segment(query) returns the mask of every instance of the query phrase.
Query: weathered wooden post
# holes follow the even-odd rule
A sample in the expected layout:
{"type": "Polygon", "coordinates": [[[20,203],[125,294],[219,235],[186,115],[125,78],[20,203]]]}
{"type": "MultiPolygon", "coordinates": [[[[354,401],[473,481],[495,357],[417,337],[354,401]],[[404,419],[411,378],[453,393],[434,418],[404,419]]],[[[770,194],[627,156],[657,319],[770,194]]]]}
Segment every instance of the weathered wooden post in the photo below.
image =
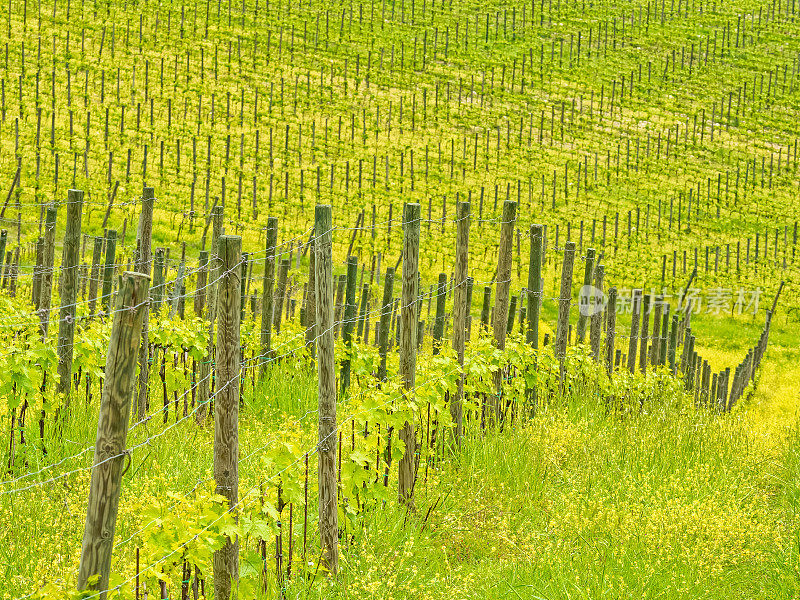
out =
{"type": "Polygon", "coordinates": [[[41,286],[42,268],[44,257],[44,241],[43,237],[38,237],[36,244],[36,261],[33,272],[33,277],[31,301],[38,314],[39,306],[40,292],[41,286]]]}
{"type": "Polygon", "coordinates": [[[125,450],[131,401],[134,388],[137,354],[148,293],[148,276],[141,274],[128,272],[123,275],[112,328],[106,363],[88,503],[77,585],[78,590],[100,590],[99,599],[104,600],[109,583],[110,568],[124,462],[127,455],[125,450]],[[89,587],[88,579],[99,574],[99,579],[89,587]]]}
{"type": "MultiPolygon", "coordinates": [[[[467,315],[469,311],[467,288],[470,216],[470,202],[459,202],[456,208],[457,227],[453,298],[454,305],[453,347],[456,352],[459,363],[462,368],[464,361],[465,341],[467,333],[467,315]]],[[[457,392],[450,402],[450,411],[452,420],[455,425],[454,432],[456,445],[460,447],[463,434],[463,410],[462,406],[464,378],[463,373],[459,376],[457,392]]]]}
{"type": "MultiPolygon", "coordinates": [[[[383,300],[379,324],[379,353],[380,361],[378,371],[378,379],[384,382],[387,378],[386,365],[391,327],[390,325],[394,303],[393,296],[393,286],[395,271],[393,267],[387,267],[384,282],[383,300]]],[[[355,307],[352,312],[355,314],[355,307]]],[[[353,285],[355,286],[355,281],[353,281],[353,285]]],[[[353,292],[355,295],[355,287],[353,292]]]]}
{"type": "MultiPolygon", "coordinates": [[[[534,350],[538,351],[539,325],[542,292],[543,286],[541,275],[543,244],[543,226],[539,224],[532,224],[529,233],[530,239],[528,280],[527,287],[527,318],[526,341],[534,350]]],[[[535,414],[538,403],[537,388],[533,387],[527,389],[527,399],[531,406],[532,414],[535,414]]],[[[538,362],[538,352],[532,368],[536,369],[538,362]]]]}
{"type": "Polygon", "coordinates": [[[606,311],[607,326],[606,327],[606,338],[605,355],[606,367],[609,378],[612,374],[615,366],[615,337],[616,315],[616,310],[617,290],[615,286],[609,289],[608,303],[606,311]]]}
{"type": "Polygon", "coordinates": [[[319,526],[324,564],[333,576],[338,572],[338,500],[337,477],[337,431],[335,366],[333,322],[332,229],[332,211],[330,205],[318,205],[315,209],[316,258],[315,267],[317,300],[316,305],[316,320],[319,330],[317,359],[318,375],[318,410],[319,416],[318,445],[319,526]]]}
{"type": "Polygon", "coordinates": [[[466,322],[466,341],[468,342],[470,339],[472,328],[472,316],[471,312],[472,302],[472,297],[474,282],[474,277],[468,276],[466,280],[466,305],[467,309],[466,322]]]}
{"type": "MultiPolygon", "coordinates": [[[[218,240],[217,249],[219,280],[217,299],[217,316],[218,320],[215,371],[216,381],[214,415],[214,450],[213,467],[216,493],[226,498],[229,510],[236,518],[239,482],[238,469],[239,456],[238,415],[240,399],[240,345],[241,289],[240,285],[241,237],[221,235],[218,240]]],[[[215,599],[228,600],[238,579],[239,567],[239,541],[228,537],[221,549],[215,551],[213,561],[215,599]]]]}
{"type": "Polygon", "coordinates": [[[165,248],[157,248],[154,256],[153,283],[151,291],[151,299],[152,305],[151,307],[156,314],[160,311],[164,298],[164,288],[165,252],[165,248]]]}
{"type": "Polygon", "coordinates": [[[638,345],[639,315],[640,315],[642,302],[642,289],[633,290],[631,323],[629,343],[627,359],[627,368],[632,375],[635,371],[636,363],[636,356],[638,345]]]}
{"type": "MultiPolygon", "coordinates": [[[[590,288],[592,281],[595,258],[595,248],[587,248],[587,253],[585,259],[585,266],[583,284],[581,295],[590,288]]],[[[585,341],[586,327],[588,315],[584,314],[585,311],[579,311],[579,315],[577,324],[576,343],[582,344],[585,341]]]]}
{"type": "MultiPolygon", "coordinates": [[[[596,362],[600,360],[600,340],[602,325],[602,319],[604,308],[602,305],[595,305],[592,309],[592,314],[590,318],[590,342],[591,354],[596,362]]],[[[604,267],[601,265],[597,265],[594,270],[595,272],[594,276],[595,278],[594,285],[596,294],[602,294],[604,279],[604,267]]]]}
{"type": "MultiPolygon", "coordinates": [[[[404,208],[403,245],[402,299],[400,333],[400,350],[399,371],[400,381],[407,394],[412,394],[415,386],[415,376],[418,322],[418,292],[419,280],[418,269],[420,218],[420,205],[416,203],[407,203],[404,208]]],[[[400,502],[413,508],[413,494],[417,471],[417,448],[415,424],[406,421],[399,433],[400,440],[404,445],[404,453],[399,462],[399,484],[398,493],[400,502]]]]}
{"type": "Polygon", "coordinates": [[[200,317],[202,316],[207,294],[208,276],[208,262],[209,254],[207,250],[200,250],[198,258],[198,268],[196,280],[195,294],[193,300],[194,312],[196,316],[200,317]]]}
{"type": "Polygon", "coordinates": [[[491,300],[492,290],[491,286],[484,286],[483,302],[481,312],[481,331],[487,332],[490,317],[491,305],[491,300]]]}
{"type": "Polygon", "coordinates": [[[263,295],[262,300],[260,342],[261,346],[260,371],[262,377],[266,372],[269,362],[272,358],[271,337],[273,318],[274,290],[276,259],[276,251],[278,236],[278,218],[269,216],[266,233],[265,264],[263,280],[263,295]]]}
{"type": "MultiPolygon", "coordinates": [[[[358,261],[356,256],[349,256],[347,262],[346,285],[344,315],[344,325],[342,331],[342,340],[346,350],[346,354],[341,364],[341,388],[343,395],[350,385],[351,363],[351,359],[350,355],[352,344],[353,333],[356,317],[356,288],[358,268],[358,261]]],[[[382,359],[385,365],[385,358],[382,359]]]]}
{"type": "Polygon", "coordinates": [[[693,380],[694,372],[692,366],[692,359],[694,350],[695,336],[688,332],[687,333],[688,343],[686,344],[687,352],[687,361],[684,370],[684,386],[687,391],[693,390],[693,380]]]}
{"type": "Polygon", "coordinates": [[[639,367],[642,374],[646,373],[648,357],[648,352],[647,350],[649,338],[649,328],[651,301],[651,295],[649,294],[644,295],[642,313],[641,329],[640,340],[639,367]]]}
{"type": "Polygon", "coordinates": [[[106,256],[104,268],[102,293],[101,300],[102,309],[107,315],[110,311],[112,291],[113,289],[113,279],[116,267],[116,248],[117,234],[116,230],[108,230],[106,238],[106,256]]]}
{"type": "MultiPolygon", "coordinates": [[[[309,268],[309,274],[306,291],[305,332],[305,346],[309,356],[313,358],[315,354],[315,338],[317,334],[316,319],[316,299],[315,262],[316,258],[315,247],[315,241],[313,238],[310,243],[309,268]]],[[[330,326],[333,327],[333,319],[330,326]]]]}
{"type": "Polygon", "coordinates": [[[288,274],[291,264],[291,258],[282,258],[279,267],[278,279],[273,310],[273,325],[276,334],[280,334],[280,328],[283,310],[284,300],[286,293],[288,274]]]}
{"type": "Polygon", "coordinates": [[[541,273],[542,259],[543,225],[533,224],[530,228],[530,251],[527,296],[527,305],[528,325],[526,333],[526,340],[534,349],[538,349],[539,325],[539,319],[541,307],[542,284],[541,273]]]}
{"type": "Polygon", "coordinates": [[[0,273],[3,267],[6,254],[5,255],[7,245],[8,233],[6,229],[2,229],[0,232],[0,273]]]}
{"type": "Polygon", "coordinates": [[[211,367],[215,360],[214,330],[218,309],[217,295],[222,274],[218,248],[223,226],[223,206],[214,205],[211,211],[211,220],[213,224],[211,250],[208,261],[208,288],[207,335],[206,358],[201,364],[198,386],[198,397],[197,408],[195,416],[198,423],[203,424],[208,416],[211,393],[211,367]]]}
{"type": "Polygon", "coordinates": [[[433,331],[433,336],[432,351],[434,355],[438,355],[441,349],[441,345],[444,332],[445,306],[446,297],[447,277],[446,273],[439,273],[436,289],[436,312],[433,331]]]}
{"type": "MultiPolygon", "coordinates": [[[[493,319],[494,346],[500,350],[504,350],[507,333],[507,327],[512,266],[513,236],[516,219],[517,202],[509,200],[505,200],[503,208],[498,255],[498,262],[496,280],[496,295],[493,319]]],[[[502,417],[503,411],[500,402],[504,369],[500,369],[494,373],[495,394],[492,400],[493,416],[494,421],[499,422],[502,417]]]]}
{"type": "Polygon", "coordinates": [[[571,290],[574,260],[575,256],[575,243],[570,240],[565,243],[560,292],[559,299],[559,309],[557,325],[556,338],[554,348],[555,357],[559,360],[560,366],[560,380],[563,384],[565,373],[565,362],[569,325],[569,315],[572,298],[571,290]]]}
{"type": "Polygon", "coordinates": [[[63,247],[62,266],[62,273],[59,287],[61,291],[61,303],[59,319],[58,350],[59,359],[58,366],[59,381],[58,392],[65,395],[65,409],[69,404],[69,395],[72,376],[73,346],[76,315],[76,306],[78,287],[78,268],[80,249],[80,236],[83,199],[83,190],[68,190],[67,220],[63,247]]]}
{"type": "Polygon", "coordinates": [[[654,315],[653,320],[652,344],[648,359],[653,366],[658,366],[659,362],[661,335],[661,331],[662,311],[664,304],[662,296],[655,296],[653,299],[653,311],[654,315]]]}
{"type": "Polygon", "coordinates": [[[103,237],[95,237],[93,241],[93,248],[92,261],[89,284],[89,301],[88,305],[89,315],[89,319],[93,318],[95,313],[100,270],[100,262],[102,258],[103,237]]]}
{"type": "MultiPolygon", "coordinates": [[[[152,222],[154,202],[154,189],[146,186],[143,190],[138,236],[139,240],[139,252],[136,262],[136,271],[150,276],[152,259],[151,254],[152,222]]],[[[147,411],[149,392],[149,342],[148,338],[149,320],[149,307],[145,314],[142,328],[141,345],[139,356],[139,386],[136,401],[136,417],[138,421],[144,419],[147,411]]]]}
{"type": "MultiPolygon", "coordinates": [[[[39,305],[40,327],[42,335],[42,339],[46,340],[48,334],[52,299],[55,247],[55,233],[57,212],[55,207],[48,207],[46,212],[45,225],[44,250],[40,288],[39,305]]],[[[4,229],[2,233],[6,233],[4,229]]]]}

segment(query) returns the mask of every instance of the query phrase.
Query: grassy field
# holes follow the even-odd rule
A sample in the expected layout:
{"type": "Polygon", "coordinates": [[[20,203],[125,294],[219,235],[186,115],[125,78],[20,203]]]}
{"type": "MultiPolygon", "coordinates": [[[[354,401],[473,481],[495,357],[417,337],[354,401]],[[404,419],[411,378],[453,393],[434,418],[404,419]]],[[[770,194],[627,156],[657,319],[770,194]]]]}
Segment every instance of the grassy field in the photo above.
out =
{"type": "MultiPolygon", "coordinates": [[[[590,378],[541,406],[535,418],[492,434],[470,426],[461,453],[428,456],[418,484],[415,512],[409,513],[388,496],[365,494],[361,508],[344,519],[341,572],[334,585],[316,572],[318,556],[302,558],[300,516],[295,512],[293,577],[285,586],[286,597],[399,598],[491,597],[555,598],[792,597],[798,586],[799,493],[796,473],[800,444],[797,434],[796,347],[789,346],[793,334],[776,322],[771,350],[754,396],[728,415],[697,406],[667,379],[655,381],[641,410],[607,404],[604,388],[590,378]]],[[[135,547],[160,556],[216,513],[210,508],[212,431],[188,421],[156,437],[162,427],[153,423],[132,432],[128,446],[137,447],[125,478],[117,537],[123,545],[115,551],[115,570],[123,580],[133,576],[135,547]]],[[[55,482],[3,497],[5,597],[17,597],[37,584],[51,582],[47,597],[72,586],[79,553],[88,473],[80,468],[55,482]]],[[[302,483],[302,463],[296,464],[299,449],[314,446],[316,382],[307,367],[285,362],[245,397],[241,419],[241,487],[256,490],[273,474],[288,467],[302,483]]],[[[719,326],[742,328],[746,323],[717,319],[695,324],[699,332],[711,327],[721,336],[708,358],[726,363],[744,349],[726,340],[719,326]]],[[[89,410],[64,433],[63,448],[50,450],[67,455],[93,438],[94,411],[89,410]]],[[[277,507],[274,487],[252,497],[244,513],[255,519],[260,501],[277,507]]],[[[180,572],[164,560],[171,589],[179,590],[180,572]]],[[[292,477],[283,475],[285,499],[298,500],[292,477]]],[[[274,571],[268,571],[268,598],[277,593],[274,571]]],[[[58,469],[67,472],[86,461],[72,459],[58,469]]],[[[358,414],[358,405],[341,405],[343,415],[358,414]]],[[[206,533],[211,548],[219,534],[214,527],[206,533]]],[[[200,548],[188,554],[202,564],[200,548]]],[[[313,514],[307,536],[316,536],[313,514]]],[[[259,550],[255,540],[249,540],[250,551],[259,550]]]]}

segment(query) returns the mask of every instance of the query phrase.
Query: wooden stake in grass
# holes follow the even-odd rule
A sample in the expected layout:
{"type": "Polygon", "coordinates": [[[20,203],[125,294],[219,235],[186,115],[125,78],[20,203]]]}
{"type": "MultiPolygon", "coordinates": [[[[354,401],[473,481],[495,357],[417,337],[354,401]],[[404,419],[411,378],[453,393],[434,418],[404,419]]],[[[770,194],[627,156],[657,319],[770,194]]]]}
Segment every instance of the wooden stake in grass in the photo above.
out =
{"type": "Polygon", "coordinates": [[[570,308],[572,299],[571,289],[575,251],[575,243],[568,240],[565,244],[559,300],[559,309],[555,344],[554,351],[555,357],[560,361],[560,381],[563,383],[565,372],[565,361],[568,338],[570,308]]]}
{"type": "MultiPolygon", "coordinates": [[[[505,348],[507,332],[512,263],[513,236],[516,220],[517,202],[507,199],[504,203],[502,217],[496,281],[496,295],[493,327],[495,347],[501,350],[505,348]]],[[[493,417],[498,423],[502,416],[501,398],[503,369],[498,369],[494,375],[494,381],[496,393],[493,399],[493,417]]]]}
{"type": "MultiPolygon", "coordinates": [[[[46,211],[43,261],[40,288],[39,306],[40,328],[43,340],[46,340],[48,334],[52,296],[55,244],[55,233],[57,212],[55,207],[48,207],[46,211]]],[[[5,245],[5,235],[0,240],[0,256],[3,256],[5,245]]],[[[3,234],[7,234],[4,229],[3,234]]]]}
{"type": "MultiPolygon", "coordinates": [[[[467,316],[469,309],[467,302],[467,286],[469,243],[470,211],[470,202],[459,202],[456,209],[457,229],[455,269],[453,285],[453,300],[454,304],[453,347],[458,357],[459,365],[463,367],[465,343],[467,328],[467,316]]],[[[462,406],[464,378],[463,373],[459,377],[457,391],[450,404],[451,417],[455,425],[454,432],[456,445],[460,447],[463,434],[463,413],[462,406]]]]}
{"type": "Polygon", "coordinates": [[[631,323],[627,362],[628,371],[632,374],[635,372],[638,337],[639,325],[639,316],[641,312],[642,298],[642,289],[633,290],[631,323]]]}
{"type": "Polygon", "coordinates": [[[643,303],[640,341],[641,347],[639,357],[639,367],[642,374],[646,373],[648,354],[647,350],[649,337],[649,324],[650,318],[651,296],[650,294],[645,294],[643,303]]]}
{"type": "Polygon", "coordinates": [[[100,263],[102,256],[102,251],[103,241],[102,237],[94,237],[92,261],[89,285],[89,319],[93,318],[96,308],[96,304],[98,285],[99,281],[100,263]]]}
{"type": "MultiPolygon", "coordinates": [[[[142,197],[142,209],[139,222],[139,236],[140,244],[136,264],[136,270],[149,276],[151,271],[151,251],[152,223],[154,200],[154,189],[145,186],[142,197]]],[[[150,365],[149,356],[148,328],[149,320],[149,308],[145,315],[142,330],[142,341],[139,359],[139,387],[136,402],[136,417],[138,421],[144,419],[147,409],[149,393],[149,369],[150,365]]]]}
{"type": "Polygon", "coordinates": [[[100,590],[99,599],[105,600],[108,586],[123,467],[126,458],[130,459],[125,450],[132,393],[134,388],[137,354],[148,293],[148,276],[129,272],[123,275],[109,344],[102,395],[85,525],[78,578],[77,590],[100,590]],[[95,583],[89,587],[88,580],[93,576],[100,576],[95,583]]]}
{"type": "Polygon", "coordinates": [[[203,313],[203,309],[205,304],[206,293],[206,289],[208,281],[208,258],[209,254],[207,250],[200,250],[198,260],[198,268],[196,282],[196,288],[194,298],[194,312],[196,316],[201,317],[203,313]]]}
{"type": "Polygon", "coordinates": [[[334,576],[338,570],[338,538],[337,433],[335,366],[333,324],[332,228],[332,211],[330,205],[318,205],[315,210],[315,233],[317,237],[315,245],[316,307],[316,322],[319,330],[317,359],[318,371],[318,405],[319,419],[318,436],[319,523],[324,565],[334,576]]]}
{"type": "Polygon", "coordinates": [[[616,287],[609,288],[608,303],[606,311],[607,315],[605,357],[607,374],[611,377],[615,366],[615,337],[616,315],[616,309],[617,291],[616,287]]]}
{"type": "Polygon", "coordinates": [[[444,333],[445,303],[446,299],[447,275],[440,272],[436,289],[436,312],[433,331],[433,343],[432,350],[434,355],[438,355],[441,349],[442,339],[444,333]]]}
{"type": "Polygon", "coordinates": [[[111,300],[113,285],[113,278],[115,270],[117,232],[114,230],[109,230],[107,234],[106,243],[106,259],[104,269],[101,303],[105,314],[110,313],[111,300]]]}
{"type": "Polygon", "coordinates": [[[262,378],[272,357],[271,338],[273,316],[276,251],[278,236],[278,218],[269,216],[267,225],[265,255],[265,266],[263,280],[263,289],[261,319],[261,333],[260,337],[261,347],[260,371],[262,378]]]}
{"type": "MultiPolygon", "coordinates": [[[[591,286],[594,267],[595,255],[595,250],[592,248],[588,248],[585,260],[585,269],[583,283],[583,288],[588,290],[591,286]]],[[[588,315],[584,313],[589,311],[580,311],[579,314],[577,326],[576,342],[580,344],[584,343],[585,339],[586,327],[588,315]]]]}
{"type": "Polygon", "coordinates": [[[64,240],[62,263],[62,274],[60,283],[61,295],[61,303],[59,319],[58,350],[59,357],[58,368],[59,379],[58,390],[59,394],[66,394],[65,403],[65,409],[69,404],[69,393],[72,376],[73,348],[76,314],[76,306],[78,287],[78,266],[79,260],[81,220],[83,201],[83,190],[68,190],[67,221],[64,240]]]}
{"type": "MultiPolygon", "coordinates": [[[[238,464],[239,460],[238,415],[240,396],[239,376],[240,365],[241,237],[223,235],[218,239],[219,282],[217,298],[217,316],[218,320],[215,371],[216,383],[214,413],[214,453],[213,466],[215,482],[215,492],[225,497],[228,503],[228,510],[235,514],[238,501],[238,464]]],[[[222,548],[214,553],[213,566],[215,599],[228,600],[231,596],[231,590],[238,580],[239,568],[239,540],[228,537],[222,548]]]]}
{"type": "MultiPolygon", "coordinates": [[[[316,288],[315,261],[316,257],[315,248],[315,241],[311,240],[311,253],[309,259],[309,277],[306,290],[305,337],[305,342],[306,350],[312,359],[315,355],[316,319],[316,288]]],[[[333,327],[333,320],[331,325],[333,327]]]]}
{"type": "Polygon", "coordinates": [[[387,267],[384,282],[383,298],[379,324],[379,353],[380,361],[378,369],[378,379],[385,382],[387,378],[386,364],[391,330],[391,323],[394,303],[393,296],[393,287],[395,272],[394,267],[387,267]]]}
{"type": "Polygon", "coordinates": [[[288,274],[291,264],[291,258],[282,258],[280,264],[273,310],[273,325],[276,334],[280,334],[280,327],[283,311],[284,299],[286,295],[288,274]]]}
{"type": "MultiPolygon", "coordinates": [[[[594,306],[592,314],[590,318],[590,346],[592,355],[595,361],[599,361],[600,357],[600,339],[602,324],[603,309],[599,306],[594,306]]],[[[603,288],[604,268],[601,264],[594,268],[595,274],[595,278],[594,285],[596,293],[601,294],[603,288]]]]}
{"type": "Polygon", "coordinates": [[[669,343],[667,351],[667,358],[669,366],[669,369],[674,377],[677,373],[676,357],[678,340],[678,334],[680,326],[680,319],[679,314],[675,313],[672,318],[672,326],[670,332],[669,343]]]}
{"type": "Polygon", "coordinates": [[[44,256],[44,238],[38,237],[36,244],[36,262],[34,267],[33,274],[31,301],[38,313],[39,308],[39,300],[41,285],[42,267],[44,256]]]}
{"type": "MultiPolygon", "coordinates": [[[[420,205],[416,203],[409,203],[404,206],[403,224],[404,222],[402,289],[402,298],[400,332],[400,353],[399,370],[400,382],[407,394],[412,394],[415,386],[415,376],[418,322],[418,287],[419,283],[418,268],[420,220],[420,205]]],[[[415,426],[407,420],[399,433],[400,440],[404,445],[404,453],[399,462],[399,484],[398,493],[400,502],[413,509],[413,494],[417,471],[417,447],[415,426]]]]}
{"type": "Polygon", "coordinates": [[[346,286],[344,316],[344,325],[342,334],[342,338],[347,354],[341,365],[341,383],[342,393],[349,389],[351,365],[350,355],[353,333],[356,317],[356,281],[358,269],[358,264],[357,257],[351,256],[347,262],[346,286]]]}

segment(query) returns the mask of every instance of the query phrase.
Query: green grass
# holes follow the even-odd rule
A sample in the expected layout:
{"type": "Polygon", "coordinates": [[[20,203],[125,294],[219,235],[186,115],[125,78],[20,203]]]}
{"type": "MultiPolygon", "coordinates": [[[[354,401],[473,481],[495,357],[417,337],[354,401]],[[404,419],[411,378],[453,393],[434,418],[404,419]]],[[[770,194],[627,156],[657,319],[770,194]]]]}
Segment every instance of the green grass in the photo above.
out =
{"type": "MultiPolygon", "coordinates": [[[[796,373],[781,356],[782,327],[776,324],[775,349],[770,351],[755,396],[726,416],[696,406],[669,387],[652,393],[640,411],[606,403],[592,376],[576,382],[570,393],[546,401],[532,420],[517,420],[501,432],[482,432],[474,420],[469,423],[463,449],[421,465],[414,512],[409,512],[394,500],[396,471],[391,474],[389,496],[364,495],[362,511],[342,519],[342,569],[335,584],[316,571],[315,455],[311,459],[307,570],[301,560],[301,504],[295,504],[293,577],[285,591],[289,598],[701,598],[792,598],[800,582],[797,466],[800,447],[796,417],[782,414],[779,427],[766,427],[765,407],[797,405],[778,396],[773,371],[796,373]]],[[[74,584],[89,476],[84,471],[0,500],[3,521],[14,525],[3,532],[5,598],[15,598],[48,581],[68,590],[74,584]]],[[[133,576],[134,548],[142,545],[141,527],[154,529],[145,511],[161,505],[163,522],[193,527],[192,488],[207,489],[211,476],[212,430],[194,426],[191,418],[134,451],[131,467],[125,477],[116,540],[130,540],[115,551],[115,570],[125,578],[133,576]]],[[[241,492],[254,489],[305,448],[313,448],[316,431],[316,381],[313,373],[293,360],[275,366],[254,390],[247,383],[241,415],[241,492]]],[[[74,443],[92,443],[91,412],[71,422],[63,437],[74,443]]],[[[129,447],[163,430],[155,421],[132,432],[129,447]]],[[[284,480],[287,495],[294,479],[302,481],[302,462],[289,467],[294,475],[284,480]]],[[[267,562],[274,571],[274,541],[267,541],[267,562]]],[[[743,353],[741,348],[723,348],[715,359],[743,353]]],[[[346,455],[350,430],[347,417],[342,417],[346,455]]],[[[264,487],[266,501],[277,503],[276,489],[264,487]]],[[[353,414],[347,400],[340,401],[339,415],[353,414]]],[[[50,451],[71,454],[71,444],[50,451]]],[[[79,469],[85,459],[67,463],[79,469]]],[[[156,548],[160,556],[170,547],[156,548]]]]}
{"type": "Polygon", "coordinates": [[[549,407],[531,422],[500,435],[471,436],[461,454],[431,473],[419,490],[418,511],[412,516],[390,505],[366,514],[359,523],[363,528],[352,547],[344,550],[343,570],[336,586],[309,593],[302,582],[290,587],[288,597],[397,598],[758,598],[791,598],[800,584],[797,559],[797,469],[798,438],[787,434],[773,447],[756,438],[745,415],[721,417],[692,409],[677,411],[656,401],[646,414],[621,416],[592,400],[590,394],[581,393],[549,407]]]}

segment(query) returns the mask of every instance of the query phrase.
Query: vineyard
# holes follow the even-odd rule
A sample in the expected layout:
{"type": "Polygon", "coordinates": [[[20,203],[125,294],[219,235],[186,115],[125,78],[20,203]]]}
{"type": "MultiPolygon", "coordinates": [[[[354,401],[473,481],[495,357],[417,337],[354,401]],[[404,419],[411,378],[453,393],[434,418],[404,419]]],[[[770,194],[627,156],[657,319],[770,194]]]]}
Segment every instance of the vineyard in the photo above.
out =
{"type": "Polygon", "coordinates": [[[475,2],[470,0],[288,1],[9,0],[0,19],[0,599],[457,598],[795,598],[800,588],[800,370],[799,205],[800,7],[794,0],[682,0],[475,2]]]}

